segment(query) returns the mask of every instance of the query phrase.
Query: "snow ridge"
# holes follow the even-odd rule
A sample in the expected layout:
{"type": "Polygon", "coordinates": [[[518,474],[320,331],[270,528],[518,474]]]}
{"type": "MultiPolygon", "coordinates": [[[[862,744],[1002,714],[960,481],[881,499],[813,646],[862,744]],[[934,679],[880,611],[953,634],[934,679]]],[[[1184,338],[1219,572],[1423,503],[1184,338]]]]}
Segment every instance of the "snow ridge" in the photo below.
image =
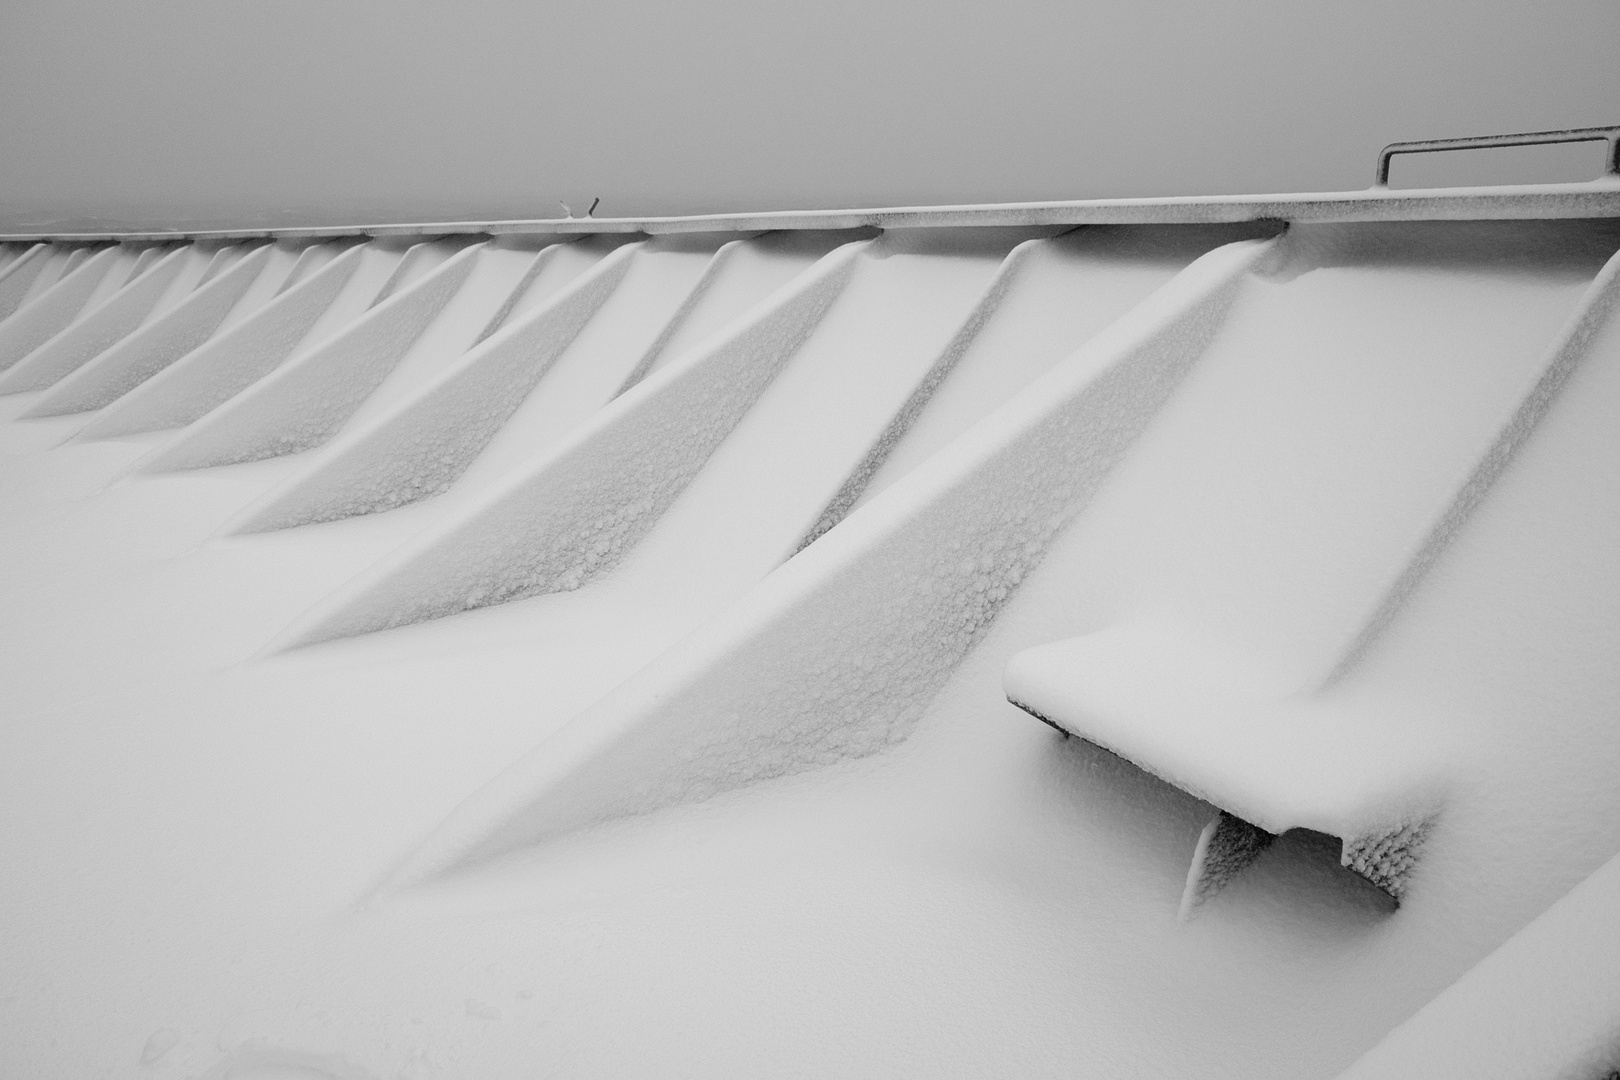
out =
{"type": "Polygon", "coordinates": [[[749,596],[587,711],[468,802],[391,879],[396,886],[486,859],[592,823],[703,799],[747,784],[874,754],[908,737],[933,695],[980,639],[1059,530],[1086,502],[1213,338],[1243,276],[1270,249],[1267,241],[1243,241],[1210,252],[931,461],[760,584],[749,596]]]}

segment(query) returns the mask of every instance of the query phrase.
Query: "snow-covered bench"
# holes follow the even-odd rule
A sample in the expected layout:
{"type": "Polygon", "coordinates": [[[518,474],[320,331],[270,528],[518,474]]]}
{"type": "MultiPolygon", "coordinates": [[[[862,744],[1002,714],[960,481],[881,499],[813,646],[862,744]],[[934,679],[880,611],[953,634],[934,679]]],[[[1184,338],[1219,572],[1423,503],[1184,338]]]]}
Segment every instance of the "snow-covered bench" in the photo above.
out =
{"type": "Polygon", "coordinates": [[[1003,679],[1008,700],[1060,731],[1092,742],[1216,807],[1220,813],[1205,826],[1194,853],[1180,910],[1183,918],[1254,861],[1278,835],[1300,827],[1340,838],[1342,863],[1399,902],[1408,891],[1421,847],[1439,809],[1439,772],[1428,764],[1434,758],[1411,733],[1357,721],[1318,699],[1290,693],[1286,683],[1241,654],[1232,654],[1169,623],[1140,621],[1024,650],[1010,660],[1003,679]]]}

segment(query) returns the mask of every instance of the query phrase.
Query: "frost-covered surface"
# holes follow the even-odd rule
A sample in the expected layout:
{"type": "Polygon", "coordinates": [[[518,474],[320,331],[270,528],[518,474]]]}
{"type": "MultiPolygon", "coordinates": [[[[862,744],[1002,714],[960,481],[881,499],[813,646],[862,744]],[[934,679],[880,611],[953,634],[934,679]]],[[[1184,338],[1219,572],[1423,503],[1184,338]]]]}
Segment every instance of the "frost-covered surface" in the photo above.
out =
{"type": "MultiPolygon", "coordinates": [[[[1595,1076],[1615,1064],[1611,870],[1558,901],[1620,848],[1617,686],[1620,339],[1600,274],[1620,235],[1601,222],[1297,227],[1272,243],[1188,232],[1173,257],[1132,228],[1039,241],[1009,282],[1003,259],[1031,234],[887,235],[861,252],[836,300],[617,565],[579,588],[270,655],[264,645],[415,551],[453,534],[575,455],[598,500],[633,503],[629,473],[594,458],[676,398],[788,264],[747,239],[711,274],[699,239],[609,298],[442,497],[372,515],[246,536],[221,527],[299,485],[338,449],[159,476],[129,466],[190,432],[98,441],[89,416],[20,420],[36,396],[0,396],[0,677],[7,687],[0,798],[0,1073],[184,1078],[749,1075],[1329,1077],[1333,1075],[1595,1076]],[[1093,676],[1064,696],[1190,722],[1159,728],[1167,751],[1254,781],[1258,817],[1282,778],[1382,808],[1419,794],[1441,807],[1347,837],[1293,827],[1268,844],[1220,843],[1218,808],[1007,704],[1003,674],[1027,650],[1074,642],[1093,676]],[[797,556],[794,545],[921,397],[851,514],[797,556]],[[1005,293],[940,381],[940,361],[1001,273],[1005,293]],[[597,413],[659,340],[649,375],[597,413]],[[1406,885],[1398,910],[1375,886],[1406,885]]],[[[533,249],[497,244],[350,418],[381,418],[577,283],[623,237],[533,249]]],[[[306,335],[309,345],[343,334],[390,285],[397,301],[447,265],[433,250],[377,241],[306,335]]],[[[158,319],[250,257],[232,248],[198,256],[150,308],[158,319]]],[[[93,249],[45,249],[36,300],[95,256],[93,249]]],[[[284,296],[339,254],[286,243],[284,296]]],[[[538,532],[555,500],[482,539],[538,532]]],[[[672,459],[686,452],[691,425],[665,428],[672,459]]],[[[240,302],[275,303],[262,275],[240,302]]],[[[259,318],[233,311],[216,341],[259,318]]]]}
{"type": "Polygon", "coordinates": [[[40,243],[15,253],[14,258],[0,266],[0,319],[6,318],[27,306],[32,307],[59,283],[70,276],[96,254],[98,245],[83,245],[40,243]]]}
{"type": "MultiPolygon", "coordinates": [[[[381,511],[409,503],[445,491],[518,408],[536,384],[618,286],[642,245],[632,244],[619,248],[557,295],[488,338],[394,410],[348,438],[291,489],[274,495],[249,516],[240,527],[249,530],[275,529],[381,511]]],[[[276,430],[275,421],[267,418],[267,430],[276,430]]]]}
{"type": "Polygon", "coordinates": [[[287,287],[254,314],[195,350],[106,407],[82,430],[81,436],[106,438],[182,426],[202,417],[274,370],[303,342],[318,319],[331,306],[359,266],[364,250],[355,245],[300,278],[306,256],[327,246],[311,244],[288,275],[287,287]]]}
{"type": "Polygon", "coordinates": [[[1231,229],[1090,229],[1074,230],[1057,238],[1029,240],[1015,248],[960,328],[814,524],[799,546],[807,546],[850,512],[966,430],[1210,248],[1243,235],[1231,229]]]}
{"type": "Polygon", "coordinates": [[[352,586],[288,637],[291,646],[392,627],[539,593],[571,590],[612,569],[664,512],[809,335],[848,281],[861,245],[849,245],[742,319],[732,330],[604,411],[590,426],[529,474],[521,476],[440,532],[431,533],[352,586]]]}
{"type": "MultiPolygon", "coordinates": [[[[1520,371],[1504,370],[1495,399],[1480,402],[1505,418],[1496,434],[1478,440],[1475,462],[1459,461],[1448,471],[1464,479],[1450,490],[1431,488],[1430,526],[1401,524],[1385,533],[1407,532],[1415,542],[1380,577],[1390,584],[1345,582],[1370,593],[1359,605],[1372,613],[1362,624],[1330,622],[1318,636],[1323,653],[1245,654],[1228,646],[1234,635],[1195,628],[1191,616],[1170,616],[1163,606],[1077,638],[1032,648],[1013,658],[1005,675],[1008,698],[1069,732],[1083,736],[1273,834],[1305,827],[1344,838],[1343,862],[1398,899],[1404,894],[1422,840],[1445,798],[1448,746],[1423,730],[1383,731],[1356,725],[1337,730],[1316,703],[1324,689],[1347,675],[1375,643],[1522,448],[1613,315],[1620,292],[1620,257],[1615,257],[1586,288],[1540,358],[1520,371]]],[[[1453,371],[1458,389],[1476,391],[1487,357],[1477,351],[1458,355],[1453,371]]],[[[1376,568],[1373,550],[1355,552],[1323,546],[1315,554],[1343,566],[1354,555],[1376,568]]],[[[1390,461],[1389,474],[1400,468],[1406,485],[1422,490],[1415,465],[1390,461]]],[[[1333,469],[1361,471],[1378,466],[1370,453],[1359,460],[1330,462],[1333,469]]],[[[1490,330],[1487,318],[1466,308],[1456,318],[1477,332],[1490,330]]],[[[1356,617],[1352,595],[1337,605],[1344,616],[1356,617]]],[[[1521,326],[1529,322],[1521,303],[1512,309],[1521,326]]],[[[1317,516],[1332,520],[1339,508],[1327,507],[1317,516]]],[[[1437,479],[1448,480],[1439,454],[1437,479]]]]}
{"type": "Polygon", "coordinates": [[[1389,1035],[1342,1076],[1344,1080],[1423,1076],[1437,1080],[1604,1080],[1620,1067],[1620,981],[1615,978],[1614,959],[1620,952],[1620,921],[1614,917],[1620,901],[1620,857],[1608,862],[1389,1035]]]}
{"type": "Polygon", "coordinates": [[[1210,820],[1200,833],[1194,848],[1180,907],[1179,915],[1184,921],[1241,872],[1253,864],[1275,842],[1276,836],[1223,811],[1210,820]]]}
{"type": "Polygon", "coordinates": [[[146,468],[162,471],[251,461],[310,448],[330,438],[367,399],[465,282],[481,252],[477,246],[464,249],[414,283],[378,300],[374,308],[337,335],[311,347],[211,413],[148,462],[146,468]]]}
{"type": "Polygon", "coordinates": [[[158,262],[91,311],[87,311],[0,376],[0,393],[43,389],[75,371],[142,326],[167,297],[180,290],[188,291],[206,268],[207,254],[182,246],[164,255],[158,262]]]}
{"type": "Polygon", "coordinates": [[[154,319],[57,382],[38,398],[26,416],[45,417],[92,410],[112,402],[210,339],[263,275],[274,276],[277,285],[291,265],[275,266],[273,245],[261,245],[224,268],[217,265],[227,252],[220,252],[204,277],[195,290],[159,318],[154,319]]]}
{"type": "Polygon", "coordinates": [[[911,500],[897,499],[867,529],[833,536],[789,564],[722,620],[581,717],[461,810],[403,873],[406,878],[506,852],[569,829],[708,797],[749,783],[873,754],[907,737],[941,685],[985,631],[1060,528],[1086,501],[1208,343],[1242,273],[1266,250],[1260,242],[1240,242],[1207,255],[1177,281],[1034,385],[1001,415],[920,477],[911,500]]]}
{"type": "Polygon", "coordinates": [[[0,369],[9,368],[73,321],[88,305],[92,305],[105,284],[120,285],[127,281],[139,257],[137,250],[114,246],[95,253],[28,305],[26,311],[15,313],[17,318],[6,318],[0,331],[0,369]]]}
{"type": "Polygon", "coordinates": [[[53,245],[41,243],[32,245],[9,261],[0,274],[0,318],[10,317],[36,289],[36,283],[48,263],[54,261],[53,245]]]}

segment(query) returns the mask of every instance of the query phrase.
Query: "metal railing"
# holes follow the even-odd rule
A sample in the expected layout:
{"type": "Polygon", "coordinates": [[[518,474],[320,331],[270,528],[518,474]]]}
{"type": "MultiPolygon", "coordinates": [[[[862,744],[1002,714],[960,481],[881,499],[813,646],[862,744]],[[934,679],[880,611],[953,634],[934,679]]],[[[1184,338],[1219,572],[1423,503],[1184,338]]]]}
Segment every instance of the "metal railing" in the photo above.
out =
{"type": "Polygon", "coordinates": [[[1404,154],[1577,142],[1600,141],[1609,144],[1605,159],[1605,175],[1620,176],[1620,126],[1611,126],[1499,135],[1391,143],[1383,148],[1378,158],[1374,188],[1388,187],[1391,160],[1395,155],[1404,154]]]}

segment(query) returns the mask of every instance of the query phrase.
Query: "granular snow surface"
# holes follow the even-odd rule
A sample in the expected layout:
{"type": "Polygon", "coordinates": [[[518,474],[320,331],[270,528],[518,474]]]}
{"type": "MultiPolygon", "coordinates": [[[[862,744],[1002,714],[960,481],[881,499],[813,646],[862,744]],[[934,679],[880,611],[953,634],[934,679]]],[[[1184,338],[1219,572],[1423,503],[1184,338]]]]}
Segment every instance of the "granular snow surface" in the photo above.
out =
{"type": "Polygon", "coordinates": [[[1620,318],[1611,223],[1553,221],[893,232],[511,244],[240,249],[211,270],[200,252],[4,253],[0,296],[21,295],[0,344],[63,324],[13,363],[0,408],[0,1074],[23,1077],[406,1080],[551,1076],[1592,1077],[1620,1064],[1612,916],[1620,842],[1620,560],[1620,318]],[[122,405],[28,418],[71,374],[87,331],[142,303],[153,340],[200,334],[189,354],[116,369],[144,376],[122,405]],[[1399,902],[1340,865],[1340,840],[1413,798],[1430,814],[1399,902]],[[1193,851],[1218,809],[1282,834],[1180,919],[1193,851]],[[231,464],[232,409],[289,450],[231,464]],[[290,390],[332,385],[318,440],[290,390]],[[101,438],[117,412],[187,425],[101,438]],[[238,305],[211,325],[192,298],[211,286],[238,305]],[[431,477],[371,470],[416,454],[431,477]],[[251,327],[282,327],[286,345],[254,345],[251,327]],[[1027,696],[1068,740],[1007,700],[1027,696]]]}

